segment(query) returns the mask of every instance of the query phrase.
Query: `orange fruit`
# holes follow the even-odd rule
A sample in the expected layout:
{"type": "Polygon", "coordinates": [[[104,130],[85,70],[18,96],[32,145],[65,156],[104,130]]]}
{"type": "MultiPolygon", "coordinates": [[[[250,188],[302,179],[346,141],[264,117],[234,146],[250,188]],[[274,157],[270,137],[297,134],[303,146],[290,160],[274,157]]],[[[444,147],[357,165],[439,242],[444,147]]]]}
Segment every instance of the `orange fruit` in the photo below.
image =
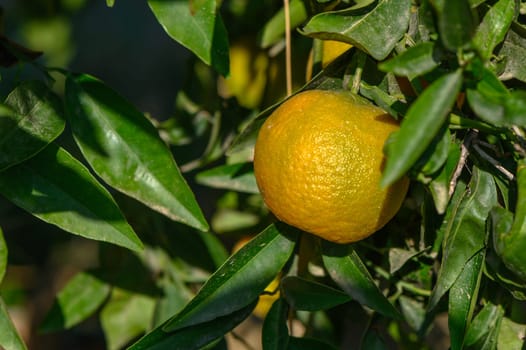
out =
{"type": "MultiPolygon", "coordinates": [[[[324,69],[333,61],[352,47],[352,45],[347,43],[338,41],[330,40],[325,40],[321,42],[322,48],[321,68],[324,69]]],[[[313,54],[312,50],[307,60],[306,80],[309,81],[312,77],[313,54]]]]}
{"type": "Polygon", "coordinates": [[[248,39],[245,39],[234,42],[230,47],[230,74],[227,78],[220,77],[218,81],[218,91],[221,96],[227,98],[232,96],[236,97],[241,106],[251,109],[258,107],[263,99],[267,82],[267,73],[269,62],[266,52],[258,48],[254,42],[248,39]]]}
{"type": "Polygon", "coordinates": [[[265,203],[279,220],[333,242],[342,243],[354,242],[366,238],[384,226],[399,210],[408,188],[408,178],[403,178],[386,189],[379,186],[384,164],[383,146],[390,134],[399,128],[398,123],[382,109],[355,95],[345,91],[309,90],[293,96],[278,107],[264,123],[256,141],[254,159],[254,170],[257,183],[265,203]]]}

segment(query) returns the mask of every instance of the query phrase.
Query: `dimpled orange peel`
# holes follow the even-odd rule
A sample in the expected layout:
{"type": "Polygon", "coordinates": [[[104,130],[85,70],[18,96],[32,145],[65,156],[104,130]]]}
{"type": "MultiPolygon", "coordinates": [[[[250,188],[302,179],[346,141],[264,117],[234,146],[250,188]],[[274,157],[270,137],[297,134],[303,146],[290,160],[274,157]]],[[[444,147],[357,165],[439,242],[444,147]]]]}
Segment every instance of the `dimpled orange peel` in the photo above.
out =
{"type": "Polygon", "coordinates": [[[380,182],[384,161],[383,146],[390,134],[399,128],[398,123],[382,109],[347,91],[308,90],[293,96],[278,107],[265,122],[259,132],[255,147],[254,170],[257,183],[265,203],[279,220],[333,242],[348,243],[364,239],[383,227],[398,211],[407,192],[409,181],[406,177],[386,188],[380,188],[380,182]]]}

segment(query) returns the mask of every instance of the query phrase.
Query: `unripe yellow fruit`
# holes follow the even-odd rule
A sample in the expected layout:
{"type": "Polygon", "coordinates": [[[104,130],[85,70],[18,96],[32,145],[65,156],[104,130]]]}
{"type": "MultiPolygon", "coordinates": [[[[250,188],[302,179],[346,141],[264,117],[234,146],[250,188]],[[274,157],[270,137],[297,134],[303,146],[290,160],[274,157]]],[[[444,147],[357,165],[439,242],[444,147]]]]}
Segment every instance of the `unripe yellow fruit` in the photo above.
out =
{"type": "Polygon", "coordinates": [[[303,230],[337,243],[350,243],[366,238],[384,226],[398,211],[406,194],[409,182],[407,178],[403,178],[388,188],[380,188],[380,182],[384,161],[383,146],[390,134],[399,128],[398,123],[382,109],[357,96],[345,91],[309,90],[293,96],[276,109],[262,126],[255,145],[254,164],[255,177],[265,203],[278,219],[303,230]]]}

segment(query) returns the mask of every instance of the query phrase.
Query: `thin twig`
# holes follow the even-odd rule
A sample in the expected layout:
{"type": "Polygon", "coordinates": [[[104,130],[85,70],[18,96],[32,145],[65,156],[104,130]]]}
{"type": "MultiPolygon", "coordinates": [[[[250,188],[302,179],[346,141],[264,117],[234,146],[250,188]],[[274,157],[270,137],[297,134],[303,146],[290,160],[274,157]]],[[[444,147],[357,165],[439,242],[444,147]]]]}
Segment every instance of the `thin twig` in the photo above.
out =
{"type": "Polygon", "coordinates": [[[291,44],[290,21],[290,15],[289,0],[284,0],[285,24],[286,57],[286,74],[287,96],[290,96],[292,93],[292,80],[291,57],[291,44]]]}
{"type": "Polygon", "coordinates": [[[477,134],[476,131],[472,131],[468,133],[461,146],[461,153],[459,161],[451,179],[449,187],[449,198],[453,195],[458,179],[462,172],[468,157],[469,153],[469,148],[468,150],[469,145],[477,134]]]}
{"type": "Polygon", "coordinates": [[[481,157],[487,161],[491,164],[505,176],[511,181],[513,181],[515,177],[514,174],[509,171],[505,168],[496,160],[486,153],[482,149],[479,145],[475,144],[474,143],[473,147],[481,157]]]}

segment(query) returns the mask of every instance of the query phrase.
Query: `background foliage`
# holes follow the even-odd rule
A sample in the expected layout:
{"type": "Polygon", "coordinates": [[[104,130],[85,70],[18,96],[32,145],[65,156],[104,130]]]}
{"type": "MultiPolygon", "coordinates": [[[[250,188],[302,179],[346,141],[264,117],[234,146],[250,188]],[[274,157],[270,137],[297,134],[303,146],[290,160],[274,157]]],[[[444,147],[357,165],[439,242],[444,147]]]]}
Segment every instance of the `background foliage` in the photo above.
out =
{"type": "MultiPolygon", "coordinates": [[[[16,29],[0,37],[1,92],[0,117],[0,186],[1,200],[0,263],[0,345],[6,349],[37,348],[45,338],[57,347],[80,347],[83,337],[104,334],[104,342],[92,345],[112,349],[220,349],[252,346],[239,333],[239,324],[259,318],[258,346],[267,349],[331,349],[360,345],[364,349],[443,348],[436,333],[447,314],[447,345],[452,349],[523,349],[526,330],[525,308],[526,272],[526,173],[524,128],[526,124],[526,3],[521,0],[432,0],[290,1],[294,89],[346,89],[368,98],[401,121],[401,129],[387,142],[384,186],[407,174],[413,182],[400,213],[373,237],[351,245],[333,245],[276,221],[264,207],[252,174],[252,148],[260,125],[285,97],[284,62],[285,13],[281,1],[149,0],[147,12],[160,30],[153,36],[171,40],[169,47],[185,47],[185,78],[163,91],[176,94],[173,108],[141,108],[82,65],[82,54],[69,65],[76,48],[81,52],[83,43],[72,40],[72,21],[90,6],[81,1],[41,1],[31,5],[6,6],[3,19],[20,10],[16,29]],[[347,52],[322,69],[322,43],[330,39],[352,44],[347,52]],[[14,316],[28,304],[37,310],[27,333],[14,316]],[[63,334],[67,340],[34,335],[33,326],[44,334],[63,334]],[[308,68],[315,76],[305,78],[308,68]]],[[[102,65],[119,71],[120,62],[151,59],[146,49],[102,65]]],[[[133,70],[118,74],[134,85],[133,70]]],[[[108,0],[106,12],[116,11],[120,5],[108,0]]],[[[161,64],[167,75],[175,62],[161,64]]]]}

